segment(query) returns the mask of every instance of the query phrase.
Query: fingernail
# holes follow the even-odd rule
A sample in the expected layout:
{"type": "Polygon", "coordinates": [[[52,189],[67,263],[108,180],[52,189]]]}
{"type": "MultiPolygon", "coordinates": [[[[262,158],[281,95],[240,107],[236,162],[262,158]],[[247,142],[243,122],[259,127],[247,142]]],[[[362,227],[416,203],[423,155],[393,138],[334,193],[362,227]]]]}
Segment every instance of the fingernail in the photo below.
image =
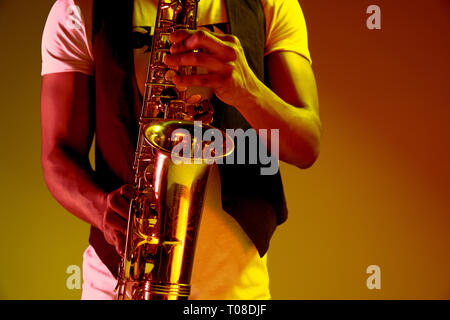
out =
{"type": "Polygon", "coordinates": [[[171,59],[171,56],[169,55],[165,55],[163,59],[163,62],[167,64],[170,63],[171,59]]]}
{"type": "Polygon", "coordinates": [[[165,79],[169,81],[172,81],[174,77],[176,74],[177,73],[173,70],[168,70],[165,75],[165,79]]]}
{"type": "Polygon", "coordinates": [[[198,94],[193,94],[195,95],[190,96],[187,100],[188,103],[192,104],[199,103],[201,101],[202,97],[202,96],[198,94]]]}

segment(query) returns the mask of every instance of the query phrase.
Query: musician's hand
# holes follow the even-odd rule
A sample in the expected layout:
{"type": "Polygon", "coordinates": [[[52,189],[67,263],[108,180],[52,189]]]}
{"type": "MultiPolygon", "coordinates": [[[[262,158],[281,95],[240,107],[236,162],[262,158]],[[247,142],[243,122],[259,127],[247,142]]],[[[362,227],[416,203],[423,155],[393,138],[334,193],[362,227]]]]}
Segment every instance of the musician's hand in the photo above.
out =
{"type": "Polygon", "coordinates": [[[213,33],[200,30],[188,31],[190,30],[178,30],[170,34],[169,38],[173,43],[170,50],[171,54],[165,57],[164,62],[171,68],[176,69],[180,66],[197,66],[207,70],[208,74],[202,74],[186,76],[171,72],[168,77],[179,87],[198,86],[210,87],[214,89],[217,97],[227,104],[235,106],[246,102],[251,96],[251,92],[255,95],[261,83],[250,68],[248,64],[242,47],[237,37],[232,35],[213,33]],[[192,51],[200,48],[199,52],[192,51]]]}
{"type": "Polygon", "coordinates": [[[109,193],[106,199],[107,202],[103,217],[103,233],[107,242],[115,246],[117,252],[122,256],[124,255],[129,210],[130,202],[135,190],[131,185],[123,185],[123,186],[109,193]]]}

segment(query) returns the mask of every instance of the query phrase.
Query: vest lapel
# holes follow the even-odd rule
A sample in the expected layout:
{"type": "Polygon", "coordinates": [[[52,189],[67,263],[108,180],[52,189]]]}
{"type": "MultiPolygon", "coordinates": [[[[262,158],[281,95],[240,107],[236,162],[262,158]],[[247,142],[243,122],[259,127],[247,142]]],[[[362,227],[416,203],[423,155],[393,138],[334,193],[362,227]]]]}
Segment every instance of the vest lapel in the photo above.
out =
{"type": "Polygon", "coordinates": [[[239,38],[244,50],[248,62],[250,67],[258,78],[262,81],[264,81],[264,57],[265,35],[265,18],[263,8],[260,0],[225,0],[231,32],[239,38]]]}

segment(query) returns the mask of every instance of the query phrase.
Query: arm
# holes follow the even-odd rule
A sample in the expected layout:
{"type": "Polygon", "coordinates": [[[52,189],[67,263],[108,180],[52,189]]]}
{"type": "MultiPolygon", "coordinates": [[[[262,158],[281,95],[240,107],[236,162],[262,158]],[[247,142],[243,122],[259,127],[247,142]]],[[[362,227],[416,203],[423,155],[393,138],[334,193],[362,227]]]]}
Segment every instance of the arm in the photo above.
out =
{"type": "Polygon", "coordinates": [[[174,67],[190,65],[199,66],[208,70],[208,74],[204,75],[184,76],[176,75],[171,78],[179,86],[208,86],[214,88],[217,96],[226,103],[235,106],[255,129],[280,129],[280,159],[302,168],[308,168],[314,163],[318,155],[321,131],[321,124],[318,113],[318,104],[317,91],[314,76],[309,62],[301,56],[292,52],[274,52],[267,57],[268,74],[272,90],[263,84],[254,74],[248,65],[241,44],[235,36],[215,34],[201,31],[183,31],[171,33],[171,39],[174,43],[171,49],[171,55],[166,56],[165,62],[169,65],[174,67]],[[196,49],[202,49],[202,52],[191,52],[196,49]]]}
{"type": "Polygon", "coordinates": [[[44,174],[44,178],[51,193],[59,203],[76,216],[103,231],[108,242],[115,245],[119,252],[122,247],[124,240],[122,235],[126,229],[126,221],[128,214],[127,188],[121,188],[109,194],[100,189],[95,182],[94,173],[90,165],[88,156],[93,137],[93,119],[89,101],[89,87],[90,77],[81,73],[72,72],[56,73],[44,75],[42,80],[41,101],[42,153],[41,158],[44,174]]]}
{"type": "Polygon", "coordinates": [[[318,98],[315,78],[309,61],[294,52],[285,52],[279,51],[266,56],[266,62],[270,89],[257,79],[254,90],[248,92],[249,97],[242,102],[238,102],[236,106],[244,116],[255,129],[264,128],[280,128],[280,159],[284,161],[295,165],[301,168],[308,168],[315,162],[319,153],[321,130],[321,123],[318,112],[318,98]]]}

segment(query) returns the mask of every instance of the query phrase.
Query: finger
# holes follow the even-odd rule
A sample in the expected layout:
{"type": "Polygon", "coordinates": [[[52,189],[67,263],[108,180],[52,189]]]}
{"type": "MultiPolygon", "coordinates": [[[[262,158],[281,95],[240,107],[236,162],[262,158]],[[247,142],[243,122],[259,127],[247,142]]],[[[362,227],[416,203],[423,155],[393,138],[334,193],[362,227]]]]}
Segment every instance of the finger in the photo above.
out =
{"type": "Polygon", "coordinates": [[[181,30],[176,30],[169,35],[169,40],[175,44],[183,41],[194,34],[195,33],[201,31],[201,32],[205,32],[224,41],[233,42],[234,42],[235,38],[237,38],[233,35],[221,33],[214,32],[207,30],[185,30],[179,29],[181,30]]]}
{"type": "Polygon", "coordinates": [[[186,99],[188,100],[186,100],[188,104],[195,104],[200,103],[201,99],[202,101],[202,96],[199,94],[195,94],[191,95],[191,96],[186,99]]]}
{"type": "Polygon", "coordinates": [[[194,31],[196,30],[176,30],[172,32],[171,33],[169,36],[169,40],[174,44],[178,43],[183,41],[196,32],[194,31]]]}
{"type": "Polygon", "coordinates": [[[173,42],[172,46],[174,51],[180,49],[180,50],[185,49],[184,51],[189,51],[184,46],[183,41],[197,32],[204,32],[208,34],[225,42],[236,44],[240,43],[239,39],[235,36],[231,34],[227,34],[208,31],[202,30],[176,30],[169,35],[169,39],[173,42]]]}
{"type": "Polygon", "coordinates": [[[236,60],[237,56],[236,52],[230,43],[225,42],[211,34],[211,33],[200,30],[193,31],[183,30],[178,30],[170,34],[170,38],[174,43],[170,49],[172,54],[200,49],[214,54],[217,58],[227,62],[236,60]]]}
{"type": "Polygon", "coordinates": [[[181,87],[198,86],[216,88],[220,86],[223,82],[223,77],[218,74],[203,74],[201,75],[177,75],[173,78],[173,82],[175,83],[177,87],[181,87]]]}
{"type": "Polygon", "coordinates": [[[234,35],[230,34],[226,34],[213,32],[207,32],[211,35],[217,38],[226,43],[231,44],[240,44],[240,42],[238,38],[234,35]]]}
{"type": "Polygon", "coordinates": [[[113,211],[108,211],[105,216],[105,221],[108,225],[110,227],[114,230],[115,230],[123,234],[125,234],[127,230],[127,221],[115,212],[113,211]]]}
{"type": "Polygon", "coordinates": [[[115,244],[116,250],[120,256],[123,256],[124,254],[125,249],[126,241],[125,235],[121,234],[122,233],[117,233],[116,236],[116,242],[115,244]]]}
{"type": "Polygon", "coordinates": [[[104,237],[107,242],[111,245],[115,246],[116,240],[116,236],[114,232],[110,233],[108,233],[104,232],[104,237]]]}
{"type": "Polygon", "coordinates": [[[130,201],[128,200],[123,196],[119,194],[115,194],[117,195],[112,196],[109,201],[109,208],[110,208],[117,213],[122,217],[125,219],[128,219],[130,203],[130,201]]]}
{"type": "Polygon", "coordinates": [[[233,67],[227,63],[220,60],[209,54],[201,52],[190,52],[186,53],[178,53],[164,56],[164,61],[167,65],[182,66],[196,66],[205,68],[208,71],[219,73],[232,73],[233,67]]]}
{"type": "Polygon", "coordinates": [[[126,199],[130,200],[135,197],[136,190],[133,186],[126,184],[128,185],[123,185],[120,189],[120,194],[126,198],[126,199]]]}

